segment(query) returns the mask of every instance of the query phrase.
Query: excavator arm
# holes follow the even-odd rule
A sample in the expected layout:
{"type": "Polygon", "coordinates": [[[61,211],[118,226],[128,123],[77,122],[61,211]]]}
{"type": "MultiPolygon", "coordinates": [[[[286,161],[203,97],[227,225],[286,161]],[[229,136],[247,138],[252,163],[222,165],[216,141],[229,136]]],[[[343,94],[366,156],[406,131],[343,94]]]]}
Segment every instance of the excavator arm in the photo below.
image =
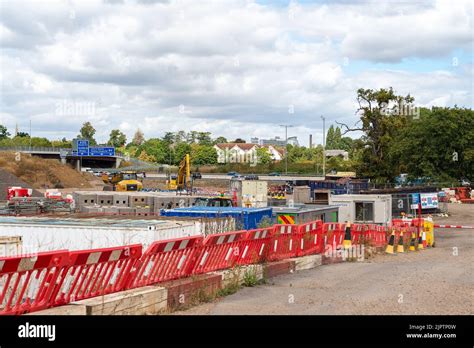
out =
{"type": "Polygon", "coordinates": [[[177,189],[180,190],[184,189],[189,190],[191,187],[191,181],[190,160],[190,155],[186,154],[182,161],[180,163],[178,171],[177,184],[177,189]]]}

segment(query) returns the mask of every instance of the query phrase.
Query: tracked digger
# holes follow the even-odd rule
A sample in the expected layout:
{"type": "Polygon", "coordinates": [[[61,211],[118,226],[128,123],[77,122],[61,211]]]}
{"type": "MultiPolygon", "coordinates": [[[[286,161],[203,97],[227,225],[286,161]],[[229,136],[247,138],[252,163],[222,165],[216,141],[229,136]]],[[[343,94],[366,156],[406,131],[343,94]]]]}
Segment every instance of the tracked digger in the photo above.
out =
{"type": "Polygon", "coordinates": [[[192,192],[192,183],[190,163],[190,155],[186,154],[179,164],[178,173],[176,174],[170,174],[166,183],[167,190],[172,190],[181,191],[185,190],[190,193],[192,192]]]}

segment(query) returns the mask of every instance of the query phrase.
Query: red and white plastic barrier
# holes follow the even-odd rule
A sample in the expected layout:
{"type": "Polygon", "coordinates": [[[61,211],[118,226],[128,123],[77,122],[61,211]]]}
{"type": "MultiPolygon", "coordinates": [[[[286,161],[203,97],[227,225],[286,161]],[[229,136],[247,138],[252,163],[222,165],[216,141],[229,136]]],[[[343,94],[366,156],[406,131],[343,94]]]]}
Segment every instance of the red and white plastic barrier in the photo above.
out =
{"type": "Polygon", "coordinates": [[[286,224],[278,224],[274,226],[273,235],[272,241],[268,256],[268,260],[271,261],[283,260],[284,259],[296,257],[297,250],[298,246],[297,244],[299,240],[297,235],[299,227],[298,225],[286,224]]]}
{"type": "MultiPolygon", "coordinates": [[[[136,245],[99,249],[75,251],[70,252],[66,250],[38,254],[34,257],[24,256],[0,258],[0,314],[20,314],[65,304],[75,301],[166,281],[203,273],[230,268],[236,265],[244,265],[314,254],[323,253],[327,244],[341,246],[344,239],[345,225],[337,223],[323,223],[319,220],[297,225],[283,224],[265,228],[210,235],[205,238],[198,236],[154,242],[142,255],[142,245],[136,245]]],[[[356,224],[351,227],[352,243],[357,244],[368,242],[376,246],[385,246],[387,239],[385,227],[377,225],[364,225],[356,224]]],[[[397,229],[417,229],[400,224],[397,229]]],[[[404,238],[410,238],[410,233],[406,233],[404,238]]]]}
{"type": "Polygon", "coordinates": [[[434,227],[439,228],[457,229],[474,229],[474,226],[470,226],[454,225],[448,225],[434,224],[434,227]]]}
{"type": "Polygon", "coordinates": [[[50,306],[51,296],[58,278],[62,269],[68,262],[69,254],[67,250],[60,251],[40,253],[34,256],[27,256],[0,258],[0,314],[21,314],[44,309],[50,306]]]}
{"type": "Polygon", "coordinates": [[[233,267],[236,262],[248,243],[246,238],[247,234],[247,231],[238,231],[219,234],[209,235],[205,238],[193,269],[193,273],[197,274],[209,272],[233,267]]]}
{"type": "Polygon", "coordinates": [[[201,247],[204,239],[200,236],[191,237],[161,241],[153,242],[143,255],[137,265],[136,272],[130,278],[128,287],[132,288],[139,287],[188,276],[192,273],[197,254],[201,247]]]}
{"type": "Polygon", "coordinates": [[[61,270],[60,276],[57,284],[55,288],[52,301],[54,305],[64,304],[75,301],[107,294],[119,291],[125,290],[132,270],[135,265],[142,254],[142,244],[126,246],[78,251],[69,252],[69,264],[61,270]]]}

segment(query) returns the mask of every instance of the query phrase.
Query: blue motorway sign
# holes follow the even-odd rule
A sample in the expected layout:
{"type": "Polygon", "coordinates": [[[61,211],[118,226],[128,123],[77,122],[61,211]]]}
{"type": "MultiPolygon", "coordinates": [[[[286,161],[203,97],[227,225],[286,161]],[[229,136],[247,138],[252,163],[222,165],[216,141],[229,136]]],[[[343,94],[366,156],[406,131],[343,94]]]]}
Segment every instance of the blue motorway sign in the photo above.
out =
{"type": "Polygon", "coordinates": [[[87,140],[77,140],[77,155],[80,156],[88,156],[89,154],[89,141],[87,140]]]}
{"type": "Polygon", "coordinates": [[[414,204],[418,205],[420,202],[420,194],[418,193],[413,193],[412,196],[412,204],[414,204]]]}
{"type": "Polygon", "coordinates": [[[89,156],[115,156],[115,148],[113,147],[90,147],[89,150],[89,156]]]}

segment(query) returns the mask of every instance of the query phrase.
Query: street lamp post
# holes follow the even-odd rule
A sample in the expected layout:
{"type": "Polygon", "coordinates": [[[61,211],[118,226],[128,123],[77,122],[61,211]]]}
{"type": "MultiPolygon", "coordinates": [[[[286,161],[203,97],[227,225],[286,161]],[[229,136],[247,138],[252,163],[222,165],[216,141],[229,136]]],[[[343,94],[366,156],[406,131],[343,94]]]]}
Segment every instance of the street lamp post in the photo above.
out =
{"type": "Polygon", "coordinates": [[[326,160],[325,153],[325,121],[325,117],[321,115],[321,118],[323,122],[323,175],[325,178],[325,164],[326,160]]]}
{"type": "Polygon", "coordinates": [[[288,128],[290,128],[294,126],[292,125],[280,125],[281,127],[285,127],[285,173],[287,176],[288,172],[288,153],[287,149],[288,141],[287,143],[288,137],[288,133],[287,135],[288,128]]]}

